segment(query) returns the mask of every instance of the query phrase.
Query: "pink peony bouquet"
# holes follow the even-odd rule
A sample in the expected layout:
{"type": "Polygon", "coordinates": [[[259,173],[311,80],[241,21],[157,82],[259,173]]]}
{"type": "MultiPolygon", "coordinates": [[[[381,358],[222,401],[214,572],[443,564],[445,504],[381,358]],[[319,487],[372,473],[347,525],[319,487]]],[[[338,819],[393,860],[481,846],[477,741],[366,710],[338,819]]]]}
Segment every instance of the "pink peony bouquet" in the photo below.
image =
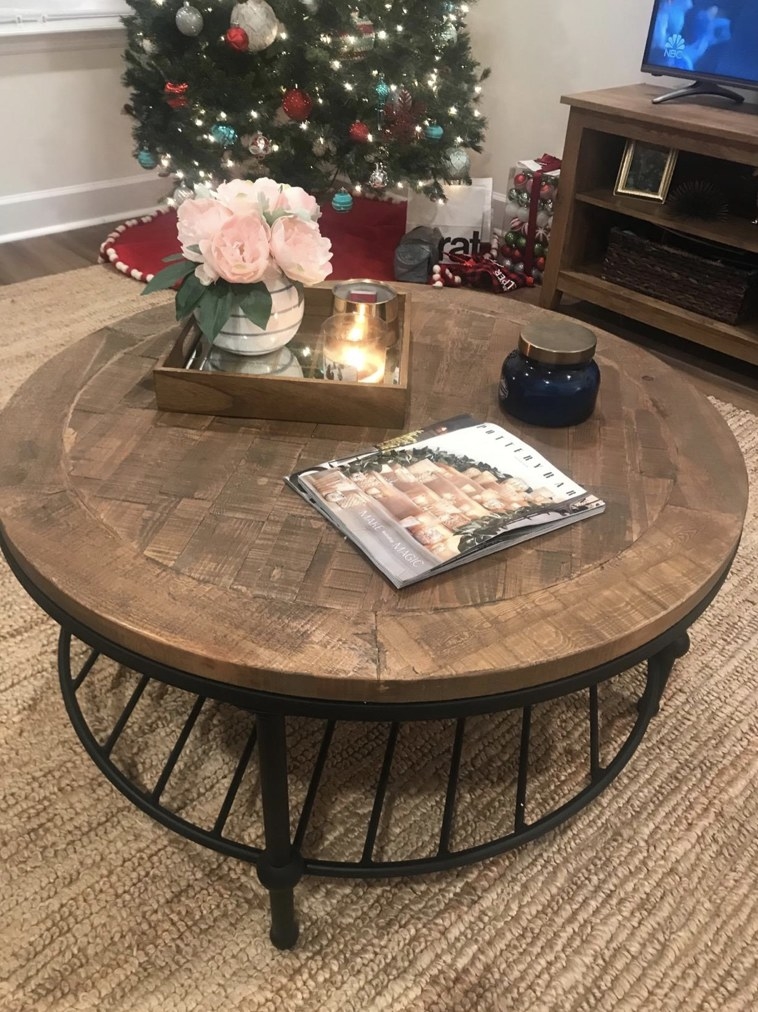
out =
{"type": "Polygon", "coordinates": [[[177,320],[194,312],[201,330],[210,341],[214,340],[233,311],[238,309],[259,328],[265,329],[271,313],[272,302],[269,289],[279,287],[283,276],[298,287],[322,282],[331,272],[331,241],[321,236],[317,222],[320,212],[316,199],[302,189],[262,178],[255,181],[233,180],[184,202],[178,208],[178,236],[183,252],[167,258],[168,266],[150,279],[143,294],[178,286],[176,297],[177,320]]]}

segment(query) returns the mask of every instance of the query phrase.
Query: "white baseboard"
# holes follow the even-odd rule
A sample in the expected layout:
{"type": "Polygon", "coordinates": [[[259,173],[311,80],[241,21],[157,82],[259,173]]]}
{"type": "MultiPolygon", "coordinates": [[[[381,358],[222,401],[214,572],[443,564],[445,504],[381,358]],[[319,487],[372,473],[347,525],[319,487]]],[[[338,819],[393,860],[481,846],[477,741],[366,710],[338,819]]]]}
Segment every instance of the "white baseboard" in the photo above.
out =
{"type": "Polygon", "coordinates": [[[141,175],[0,197],[0,244],[141,215],[153,211],[170,190],[170,181],[151,174],[141,175]]]}

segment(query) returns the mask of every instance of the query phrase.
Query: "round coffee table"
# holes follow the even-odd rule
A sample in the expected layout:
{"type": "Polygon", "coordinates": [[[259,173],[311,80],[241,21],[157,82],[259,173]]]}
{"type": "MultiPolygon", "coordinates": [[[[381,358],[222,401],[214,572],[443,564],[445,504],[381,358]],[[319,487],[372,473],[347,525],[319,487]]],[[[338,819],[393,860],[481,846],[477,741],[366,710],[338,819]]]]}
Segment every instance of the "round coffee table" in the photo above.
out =
{"type": "Polygon", "coordinates": [[[151,370],[173,339],[170,309],[150,310],[88,337],[46,364],[25,384],[2,415],[0,503],[3,551],[25,589],[61,626],[58,663],[64,700],[74,727],[98,767],[134,804],[171,829],[222,853],[252,862],[270,894],[273,944],[289,948],[298,937],[292,890],[302,874],[384,876],[433,871],[495,855],[555,827],[600,793],[631,757],[656,710],[674,660],[688,648],[687,628],[717,594],[737,549],[747,502],[747,477],[739,449],[725,422],[705,398],[655,357],[601,332],[597,334],[602,391],[594,417],[577,428],[551,430],[521,425],[501,414],[495,397],[500,365],[523,324],[546,312],[495,296],[411,287],[414,341],[409,428],[465,412],[509,427],[608,504],[606,513],[397,592],[326,522],[282,483],[284,474],[378,442],[388,432],[335,426],[160,413],[154,407],[151,370]],[[453,743],[440,797],[437,842],[429,853],[381,856],[376,841],[399,735],[409,721],[453,720],[453,743]],[[359,859],[309,855],[304,843],[337,724],[346,721],[388,722],[359,859]],[[477,844],[456,848],[451,837],[470,717],[502,711],[517,716],[512,808],[507,825],[477,844]],[[212,824],[201,823],[164,800],[167,787],[206,700],[221,700],[254,715],[212,824]],[[535,819],[528,817],[533,708],[577,694],[586,694],[586,776],[571,796],[535,819]],[[165,760],[150,787],[115,761],[112,752],[147,688],[157,680],[193,695],[187,719],[165,747],[165,760]],[[642,663],[644,675],[632,728],[611,757],[601,762],[599,685],[642,663]],[[301,804],[291,811],[286,718],[324,721],[301,804]],[[140,675],[126,703],[101,690],[96,727],[84,715],[78,696],[100,658],[111,658],[140,675]],[[246,769],[257,755],[263,844],[256,846],[229,830],[228,819],[246,769]],[[89,647],[83,664],[72,664],[72,636],[89,647]]]}

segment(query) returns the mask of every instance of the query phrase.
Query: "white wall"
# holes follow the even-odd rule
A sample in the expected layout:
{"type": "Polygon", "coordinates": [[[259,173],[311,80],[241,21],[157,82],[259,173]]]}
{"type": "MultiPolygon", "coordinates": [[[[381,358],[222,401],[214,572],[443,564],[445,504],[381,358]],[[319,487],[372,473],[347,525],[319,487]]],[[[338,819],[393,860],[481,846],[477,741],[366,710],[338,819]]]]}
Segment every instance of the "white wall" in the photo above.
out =
{"type": "Polygon", "coordinates": [[[558,0],[552,3],[527,4],[517,0],[476,0],[468,19],[476,60],[493,71],[484,86],[482,109],[489,121],[485,153],[472,157],[472,174],[494,177],[494,190],[502,192],[507,186],[508,168],[518,160],[536,158],[545,152],[561,156],[569,108],[559,103],[562,94],[634,83],[645,78],[639,71],[653,0],[558,0]]]}
{"type": "MultiPolygon", "coordinates": [[[[120,81],[124,37],[121,31],[101,31],[24,39],[0,39],[0,134],[3,138],[3,156],[0,160],[0,240],[138,213],[154,205],[169,190],[166,181],[140,169],[131,154],[130,119],[118,114],[127,97],[120,81]]],[[[493,69],[481,105],[490,122],[484,155],[473,157],[473,174],[493,176],[496,192],[505,190],[509,165],[520,159],[561,152],[567,112],[558,100],[565,93],[635,82],[642,79],[639,69],[652,0],[559,0],[551,4],[526,4],[516,0],[480,0],[472,6],[469,21],[477,60],[493,69]]]]}

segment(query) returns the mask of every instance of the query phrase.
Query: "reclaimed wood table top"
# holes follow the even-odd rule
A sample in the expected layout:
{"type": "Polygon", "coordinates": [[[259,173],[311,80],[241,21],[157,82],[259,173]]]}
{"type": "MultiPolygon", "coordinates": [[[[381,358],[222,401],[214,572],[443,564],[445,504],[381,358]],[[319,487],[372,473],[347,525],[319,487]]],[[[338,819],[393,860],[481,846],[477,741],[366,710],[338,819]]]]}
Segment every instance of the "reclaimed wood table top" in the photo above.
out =
{"type": "Polygon", "coordinates": [[[91,335],[47,363],[22,387],[0,418],[0,517],[7,548],[28,579],[69,616],[131,651],[196,675],[258,690],[332,700],[396,702],[474,697],[542,684],[618,658],[663,634],[695,608],[725,573],[739,541],[747,500],[747,478],[739,447],[716,409],[668,366],[631,344],[598,331],[601,391],[594,417],[576,428],[545,429],[522,425],[500,412],[496,391],[502,359],[516,344],[520,326],[548,312],[513,300],[483,293],[405,286],[412,298],[411,407],[406,429],[466,412],[514,430],[562,470],[607,502],[606,513],[397,591],[335,529],[282,483],[284,475],[397,434],[386,430],[157,412],[150,373],[176,336],[170,307],[154,308],[91,335]]]}

